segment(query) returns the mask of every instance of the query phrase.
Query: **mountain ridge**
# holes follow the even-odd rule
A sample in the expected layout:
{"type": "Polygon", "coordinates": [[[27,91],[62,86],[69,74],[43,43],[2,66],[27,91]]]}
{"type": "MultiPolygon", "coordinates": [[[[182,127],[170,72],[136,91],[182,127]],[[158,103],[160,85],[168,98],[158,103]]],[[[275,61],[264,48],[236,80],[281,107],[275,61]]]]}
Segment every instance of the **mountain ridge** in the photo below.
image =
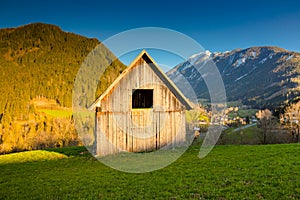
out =
{"type": "MultiPolygon", "coordinates": [[[[221,52],[212,52],[208,51],[192,55],[188,61],[177,65],[167,73],[171,79],[175,79],[174,73],[177,69],[182,72],[185,71],[185,74],[189,74],[190,64],[193,61],[203,63],[208,60],[212,60],[218,68],[223,78],[229,101],[240,100],[248,104],[259,105],[260,102],[263,105],[270,105],[273,99],[283,94],[295,97],[298,93],[298,85],[297,80],[299,68],[299,53],[275,46],[255,46],[243,49],[235,49],[231,51],[221,52]],[[269,88],[276,86],[278,90],[276,93],[273,87],[272,94],[270,93],[261,98],[261,91],[257,98],[254,96],[250,97],[245,93],[238,95],[232,85],[237,82],[243,81],[249,79],[250,65],[264,65],[265,68],[269,68],[270,77],[273,81],[274,77],[270,74],[270,69],[274,74],[286,76],[286,80],[276,77],[276,82],[269,81],[269,88]],[[276,58],[276,61],[272,62],[267,58],[272,52],[276,58]],[[289,84],[278,83],[278,80],[289,82],[289,84]],[[268,51],[269,53],[263,58],[259,58],[268,51]],[[285,62],[276,55],[278,54],[286,60],[285,62]],[[233,73],[233,69],[237,69],[234,75],[229,74],[233,73]],[[286,89],[280,90],[279,85],[286,89]],[[187,70],[182,69],[184,64],[187,70]],[[297,73],[292,72],[296,69],[297,73]],[[244,99],[242,96],[248,96],[244,99]],[[256,99],[260,99],[256,103],[256,99]],[[283,72],[287,70],[288,73],[283,72]]],[[[28,67],[33,68],[43,66],[38,73],[43,69],[51,72],[50,68],[59,68],[53,73],[64,74],[71,73],[73,78],[76,73],[72,72],[77,70],[80,64],[88,53],[100,42],[94,38],[87,38],[75,33],[63,31],[59,26],[37,22],[13,28],[0,28],[0,67],[3,69],[10,65],[16,68],[28,67]]],[[[71,95],[67,95],[69,100],[63,100],[63,95],[49,95],[48,92],[43,92],[42,86],[37,86],[41,90],[29,95],[28,101],[38,95],[44,95],[49,98],[56,99],[64,106],[70,106],[71,99],[71,95]]],[[[209,98],[208,93],[204,91],[203,82],[198,74],[194,77],[194,80],[190,79],[199,98],[209,98]]],[[[120,72],[126,67],[122,63],[118,62],[113,68],[120,72]],[[122,65],[119,69],[117,65],[122,65]]],[[[281,98],[275,102],[276,106],[292,97],[281,98]]],[[[106,86],[101,89],[102,91],[109,85],[107,81],[115,78],[118,73],[113,78],[107,77],[103,77],[106,81],[106,86]]],[[[4,108],[8,105],[0,104],[0,113],[3,113],[4,108]]],[[[49,91],[49,83],[40,80],[42,85],[46,86],[49,91]]],[[[13,70],[8,70],[6,74],[17,73],[13,70]]],[[[5,71],[2,70],[2,80],[5,76],[5,71]]],[[[57,80],[52,80],[53,76],[50,83],[57,82],[57,80]]],[[[236,84],[239,88],[243,88],[240,84],[236,84]]],[[[38,78],[32,75],[31,78],[38,78]]],[[[16,78],[24,79],[21,76],[16,78]]],[[[250,92],[254,89],[250,87],[250,92]]],[[[61,76],[58,81],[61,82],[61,76]]],[[[8,83],[5,83],[11,88],[8,83]]]]}
{"type": "Polygon", "coordinates": [[[229,101],[234,101],[241,100],[243,103],[257,107],[275,107],[294,100],[299,95],[300,53],[291,51],[275,46],[257,46],[244,49],[236,49],[228,52],[218,52],[212,53],[207,51],[192,55],[190,59],[176,66],[166,74],[180,87],[180,80],[179,76],[182,75],[190,83],[198,98],[202,98],[209,99],[209,94],[203,79],[199,73],[197,73],[197,68],[206,65],[208,61],[214,63],[218,69],[224,82],[227,95],[229,101]]]}

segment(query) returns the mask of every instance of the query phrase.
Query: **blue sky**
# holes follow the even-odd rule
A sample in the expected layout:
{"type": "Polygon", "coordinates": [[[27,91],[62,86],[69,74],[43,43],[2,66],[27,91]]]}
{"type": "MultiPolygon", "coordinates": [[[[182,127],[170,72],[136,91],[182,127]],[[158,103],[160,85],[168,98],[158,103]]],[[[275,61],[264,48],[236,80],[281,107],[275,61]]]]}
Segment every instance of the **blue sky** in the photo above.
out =
{"type": "Polygon", "coordinates": [[[0,28],[9,27],[14,27],[35,22],[42,22],[59,25],[63,30],[83,35],[89,37],[95,37],[102,41],[113,35],[126,30],[141,27],[162,27],[172,29],[183,33],[191,37],[201,44],[204,48],[213,51],[223,51],[249,47],[266,45],[271,46],[279,46],[286,49],[300,52],[300,1],[296,0],[284,0],[262,1],[257,0],[245,1],[190,1],[164,0],[142,1],[67,1],[59,0],[45,1],[21,1],[9,0],[11,1],[1,2],[0,15],[0,28]]]}

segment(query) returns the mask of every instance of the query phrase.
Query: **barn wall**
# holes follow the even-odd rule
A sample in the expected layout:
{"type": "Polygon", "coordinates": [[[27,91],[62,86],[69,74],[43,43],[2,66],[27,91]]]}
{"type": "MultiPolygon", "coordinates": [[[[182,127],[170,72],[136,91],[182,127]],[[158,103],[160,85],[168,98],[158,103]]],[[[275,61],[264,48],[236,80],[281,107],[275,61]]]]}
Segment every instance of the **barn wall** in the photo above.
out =
{"type": "Polygon", "coordinates": [[[175,145],[185,141],[185,112],[182,105],[169,89],[166,87],[159,77],[155,74],[147,63],[141,58],[126,76],[124,76],[111,92],[111,93],[104,98],[101,103],[101,110],[96,114],[97,118],[97,154],[100,156],[116,153],[122,151],[136,152],[156,150],[167,145],[175,145]],[[132,109],[132,89],[153,89],[153,108],[149,109],[132,109]]]}

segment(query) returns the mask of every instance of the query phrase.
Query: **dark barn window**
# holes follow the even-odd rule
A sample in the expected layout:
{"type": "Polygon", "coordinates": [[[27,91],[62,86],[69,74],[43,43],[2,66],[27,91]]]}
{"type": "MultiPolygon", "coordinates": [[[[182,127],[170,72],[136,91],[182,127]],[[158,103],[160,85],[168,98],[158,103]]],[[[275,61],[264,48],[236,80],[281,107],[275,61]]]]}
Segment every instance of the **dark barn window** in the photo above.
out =
{"type": "Polygon", "coordinates": [[[133,89],[132,100],[132,108],[151,108],[153,105],[153,89],[135,89],[134,91],[133,89]]]}

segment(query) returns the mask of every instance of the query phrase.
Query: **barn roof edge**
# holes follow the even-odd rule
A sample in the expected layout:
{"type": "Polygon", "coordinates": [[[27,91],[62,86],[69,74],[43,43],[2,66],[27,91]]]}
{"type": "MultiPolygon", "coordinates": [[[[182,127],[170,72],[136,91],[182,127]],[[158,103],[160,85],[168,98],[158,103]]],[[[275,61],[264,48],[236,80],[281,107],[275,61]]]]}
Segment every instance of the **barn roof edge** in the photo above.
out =
{"type": "Polygon", "coordinates": [[[145,49],[143,49],[139,54],[131,63],[113,82],[105,91],[101,96],[97,98],[97,100],[87,109],[91,110],[95,109],[102,99],[109,94],[109,93],[118,83],[131,69],[135,64],[141,57],[149,64],[151,68],[156,74],[165,84],[171,91],[175,96],[186,108],[188,110],[192,109],[192,106],[187,99],[181,92],[173,82],[167,76],[160,68],[156,63],[153,58],[149,55],[145,49]]]}

